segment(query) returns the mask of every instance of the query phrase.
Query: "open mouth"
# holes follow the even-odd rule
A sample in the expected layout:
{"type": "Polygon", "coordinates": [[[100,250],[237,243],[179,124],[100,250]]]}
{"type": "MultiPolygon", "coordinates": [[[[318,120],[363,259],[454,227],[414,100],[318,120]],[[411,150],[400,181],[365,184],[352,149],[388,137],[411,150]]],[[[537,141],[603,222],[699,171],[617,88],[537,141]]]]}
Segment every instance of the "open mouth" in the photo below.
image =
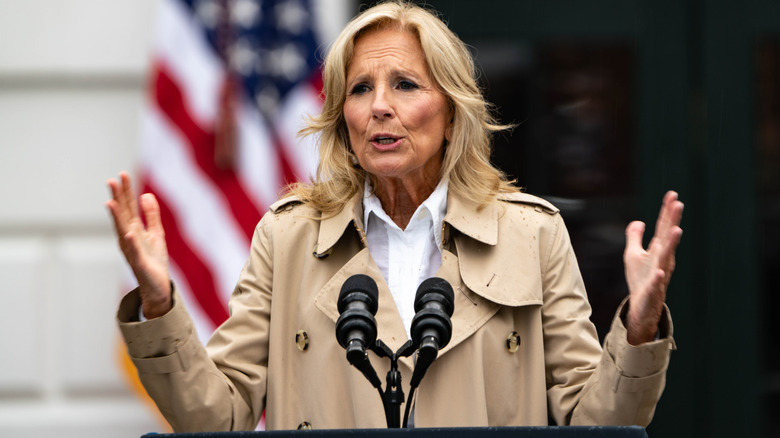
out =
{"type": "Polygon", "coordinates": [[[391,136],[384,134],[379,134],[372,137],[371,141],[374,142],[379,143],[377,144],[387,145],[391,144],[395,142],[400,138],[392,136],[391,136]]]}

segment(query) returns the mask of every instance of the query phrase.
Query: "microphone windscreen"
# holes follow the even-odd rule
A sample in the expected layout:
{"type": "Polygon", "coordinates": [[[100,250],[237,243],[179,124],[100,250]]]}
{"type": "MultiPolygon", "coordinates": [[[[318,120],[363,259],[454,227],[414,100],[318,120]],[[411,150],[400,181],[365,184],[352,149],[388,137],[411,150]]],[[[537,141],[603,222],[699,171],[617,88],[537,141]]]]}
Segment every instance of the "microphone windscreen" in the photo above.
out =
{"type": "Polygon", "coordinates": [[[378,288],[376,283],[370,276],[363,274],[357,274],[348,278],[343,284],[339,296],[337,304],[340,313],[344,312],[348,303],[355,301],[360,301],[364,302],[372,314],[376,313],[378,306],[378,288]]]}
{"type": "Polygon", "coordinates": [[[454,307],[454,292],[449,282],[439,277],[433,277],[425,280],[421,283],[417,290],[415,298],[414,307],[415,311],[419,312],[425,305],[428,301],[438,301],[444,308],[446,313],[451,317],[454,307]]]}

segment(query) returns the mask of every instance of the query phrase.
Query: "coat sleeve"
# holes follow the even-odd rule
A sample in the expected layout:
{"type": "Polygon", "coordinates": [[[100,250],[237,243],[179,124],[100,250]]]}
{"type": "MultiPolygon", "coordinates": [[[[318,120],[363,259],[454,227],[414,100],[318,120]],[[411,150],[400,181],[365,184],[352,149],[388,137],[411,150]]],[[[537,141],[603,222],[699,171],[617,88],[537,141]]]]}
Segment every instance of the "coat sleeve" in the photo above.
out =
{"type": "Polygon", "coordinates": [[[164,316],[142,322],[138,322],[139,296],[136,289],[122,299],[117,316],[120,330],[126,342],[129,354],[138,371],[141,382],[175,432],[250,430],[255,428],[264,408],[267,380],[268,337],[270,321],[272,262],[269,256],[268,240],[262,220],[254,235],[250,258],[244,268],[230,301],[230,318],[216,330],[206,348],[200,343],[192,322],[174,286],[173,295],[173,308],[164,316]]]}
{"type": "Polygon", "coordinates": [[[627,343],[626,331],[621,318],[628,304],[627,298],[619,308],[602,349],[599,345],[595,328],[589,319],[591,311],[577,262],[564,224],[559,215],[554,215],[556,225],[545,239],[549,253],[542,257],[544,297],[543,315],[548,406],[551,415],[558,425],[647,425],[651,420],[665,384],[665,375],[673,345],[671,320],[667,308],[661,321],[660,340],[634,347],[627,343]]]}

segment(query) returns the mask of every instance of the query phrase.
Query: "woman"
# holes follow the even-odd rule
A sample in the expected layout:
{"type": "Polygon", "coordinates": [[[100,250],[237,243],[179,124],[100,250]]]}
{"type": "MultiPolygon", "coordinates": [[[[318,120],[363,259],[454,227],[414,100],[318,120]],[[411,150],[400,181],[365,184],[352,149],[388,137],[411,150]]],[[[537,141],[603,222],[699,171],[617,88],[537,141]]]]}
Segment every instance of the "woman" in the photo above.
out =
{"type": "MultiPolygon", "coordinates": [[[[326,97],[322,114],[312,120],[304,133],[320,135],[320,165],[315,183],[297,185],[266,214],[256,229],[250,254],[230,302],[231,315],[203,349],[170,279],[164,238],[155,197],[147,193],[139,198],[148,226],[141,225],[127,173],[109,182],[114,198],[106,203],[113,216],[121,247],[138,280],[139,288],[124,297],[118,315],[121,329],[145,387],[176,431],[252,429],[265,408],[268,429],[386,427],[383,406],[373,387],[347,361],[334,336],[339,288],[355,273],[370,275],[379,284],[378,336],[394,351],[406,341],[415,289],[423,279],[436,275],[449,281],[455,291],[452,338],[428,371],[414,399],[415,426],[546,425],[550,416],[558,424],[648,424],[662,390],[672,341],[671,322],[663,304],[681,234],[682,205],[672,191],[665,196],[652,242],[646,251],[641,244],[645,224],[634,222],[628,226],[625,265],[631,298],[619,309],[602,351],[589,318],[590,309],[566,229],[555,206],[519,191],[489,161],[489,134],[503,128],[494,122],[476,84],[473,62],[463,43],[433,14],[403,2],[390,2],[366,10],[346,26],[326,58],[323,76],[326,97]],[[139,322],[139,307],[147,321],[139,322]]],[[[398,362],[406,386],[414,366],[411,357],[398,362]]],[[[390,364],[370,353],[373,366],[382,377],[390,364]]]]}

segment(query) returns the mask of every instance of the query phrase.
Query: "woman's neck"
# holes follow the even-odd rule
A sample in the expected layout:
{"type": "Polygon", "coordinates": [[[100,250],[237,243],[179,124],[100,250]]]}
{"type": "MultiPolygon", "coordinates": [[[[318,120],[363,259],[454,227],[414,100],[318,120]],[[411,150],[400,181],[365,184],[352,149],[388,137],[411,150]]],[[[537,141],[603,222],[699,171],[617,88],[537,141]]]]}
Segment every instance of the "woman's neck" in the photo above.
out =
{"type": "Polygon", "coordinates": [[[425,183],[411,182],[407,180],[399,179],[383,179],[375,182],[374,193],[380,201],[384,210],[393,221],[400,229],[405,229],[417,209],[431,194],[435,189],[437,185],[438,181],[429,181],[425,183]]]}

